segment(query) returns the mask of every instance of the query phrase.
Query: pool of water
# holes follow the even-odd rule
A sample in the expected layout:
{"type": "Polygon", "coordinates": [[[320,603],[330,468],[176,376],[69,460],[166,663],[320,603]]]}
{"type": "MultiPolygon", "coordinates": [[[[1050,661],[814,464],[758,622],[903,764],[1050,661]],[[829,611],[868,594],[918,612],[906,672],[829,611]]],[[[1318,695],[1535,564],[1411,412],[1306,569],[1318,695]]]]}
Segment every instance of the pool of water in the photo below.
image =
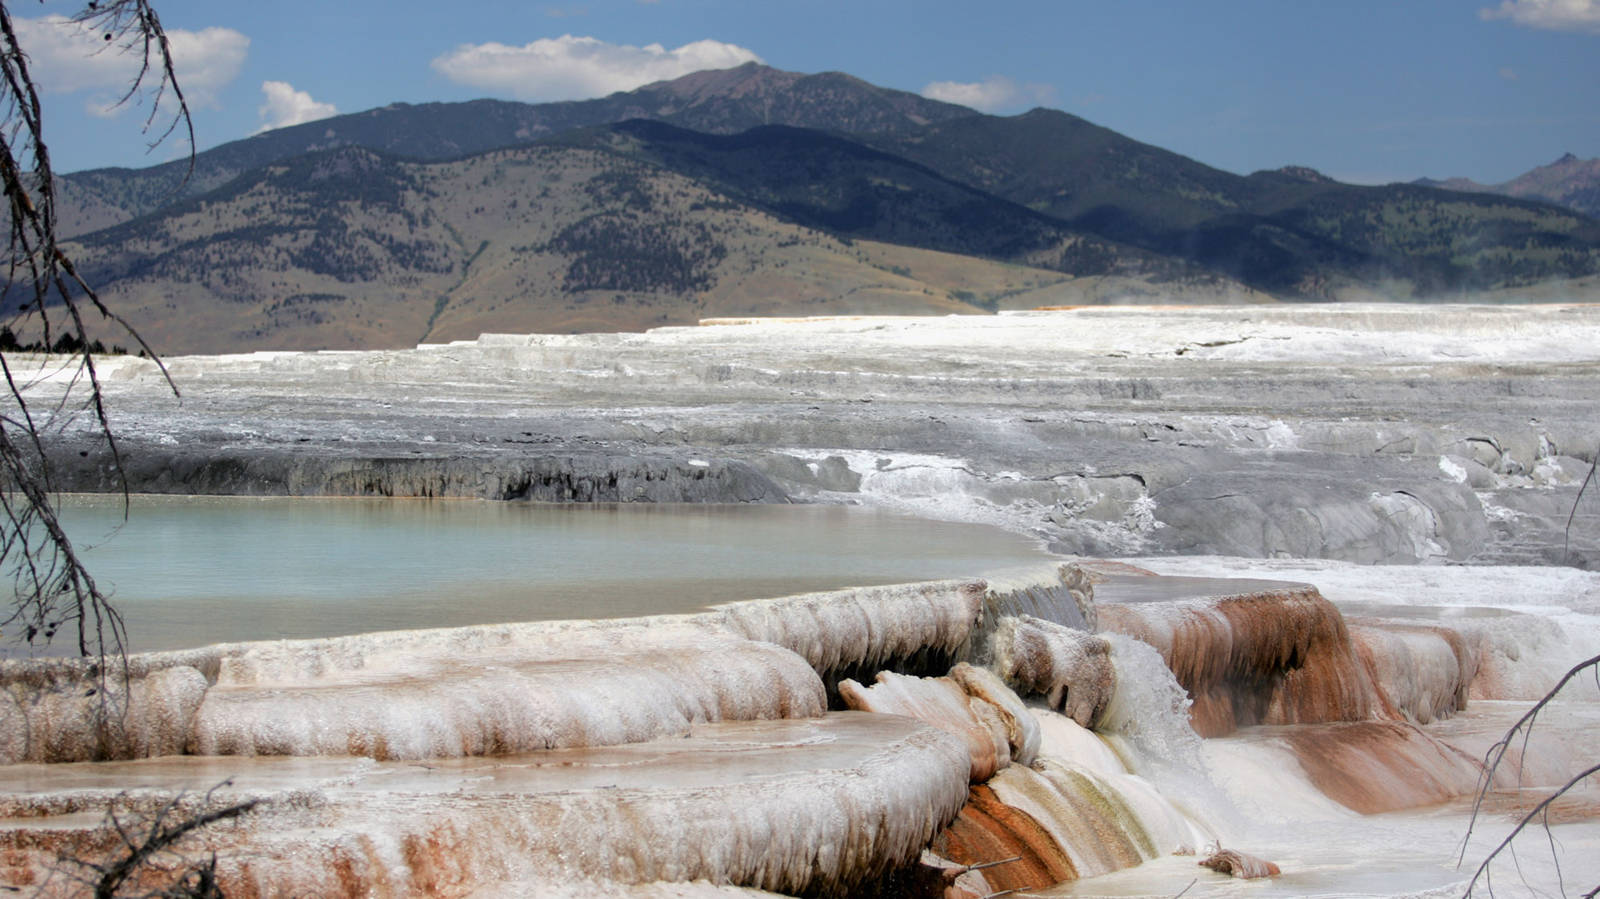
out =
{"type": "MultiPolygon", "coordinates": [[[[861,585],[964,576],[1049,558],[1034,540],[999,530],[841,506],[566,505],[446,500],[134,496],[126,523],[120,497],[74,496],[63,499],[63,520],[98,583],[109,590],[128,623],[130,650],[141,651],[190,647],[219,642],[331,636],[369,631],[549,619],[619,617],[692,611],[723,602],[861,585]]],[[[0,656],[30,655],[6,633],[0,656]]]]}

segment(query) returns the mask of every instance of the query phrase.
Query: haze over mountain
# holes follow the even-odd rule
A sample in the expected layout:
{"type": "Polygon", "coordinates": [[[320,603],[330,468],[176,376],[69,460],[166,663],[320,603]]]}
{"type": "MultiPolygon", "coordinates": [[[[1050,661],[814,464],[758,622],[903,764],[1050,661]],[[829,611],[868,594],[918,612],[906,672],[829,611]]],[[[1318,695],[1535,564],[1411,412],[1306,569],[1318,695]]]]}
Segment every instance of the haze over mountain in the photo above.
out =
{"type": "Polygon", "coordinates": [[[1444,299],[1600,274],[1600,222],[1535,201],[1406,185],[1344,185],[1303,167],[1236,176],[1051,109],[1000,118],[832,73],[803,75],[751,65],[696,74],[596,100],[535,105],[495,101],[386,107],[266,133],[199,154],[187,182],[183,164],[74,173],[63,178],[63,224],[82,241],[81,260],[95,282],[165,353],[276,347],[400,346],[494,330],[614,330],[754,313],[985,311],[1069,302],[1391,298],[1444,299]]]}
{"type": "Polygon", "coordinates": [[[1600,158],[1584,160],[1569,152],[1550,164],[1538,167],[1501,184],[1483,185],[1466,178],[1451,178],[1440,181],[1424,178],[1414,182],[1420,185],[1460,191],[1491,193],[1528,199],[1535,199],[1566,207],[1592,217],[1600,217],[1600,158]]]}

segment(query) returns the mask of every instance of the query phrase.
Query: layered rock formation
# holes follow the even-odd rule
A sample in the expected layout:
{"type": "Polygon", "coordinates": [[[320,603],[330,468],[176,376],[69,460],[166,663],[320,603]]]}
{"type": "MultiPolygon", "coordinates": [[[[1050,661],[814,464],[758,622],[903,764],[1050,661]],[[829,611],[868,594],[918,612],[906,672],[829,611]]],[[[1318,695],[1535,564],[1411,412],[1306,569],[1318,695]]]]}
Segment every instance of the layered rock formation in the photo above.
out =
{"type": "MultiPolygon", "coordinates": [[[[477,340],[388,353],[271,353],[167,360],[183,399],[174,398],[150,362],[105,359],[108,403],[132,489],[161,492],[471,496],[567,501],[854,502],[1000,525],[1046,537],[1060,550],[1086,554],[1179,553],[1336,558],[1371,563],[1442,561],[1584,564],[1596,557],[1595,497],[1573,504],[1600,441],[1594,383],[1600,363],[1600,312],[1588,305],[1493,307],[1090,308],[981,317],[748,320],[620,335],[485,335],[477,340]]],[[[51,446],[64,484],[83,491],[114,488],[108,453],[82,421],[51,446]]],[[[41,409],[61,381],[47,365],[33,389],[41,409]]]]}
{"type": "MultiPolygon", "coordinates": [[[[1207,859],[1223,875],[1272,876],[1272,864],[1231,847],[1241,831],[1225,793],[1207,781],[1205,751],[1190,725],[1241,727],[1239,745],[1304,778],[1304,788],[1357,813],[1402,810],[1470,794],[1480,774],[1474,756],[1413,723],[1457,711],[1474,691],[1481,660],[1513,644],[1482,629],[1369,616],[1353,627],[1312,586],[1270,581],[1155,577],[1123,564],[1016,571],[995,579],[877,587],[740,603],[693,615],[595,622],[545,622],[212,647],[131,657],[126,681],[74,660],[1,661],[0,883],[68,895],[76,887],[57,856],[97,857],[117,851],[118,833],[99,812],[113,804],[122,820],[260,802],[235,823],[208,830],[187,849],[216,855],[229,894],[428,895],[648,895],[670,881],[692,896],[736,887],[801,895],[987,895],[987,891],[1039,888],[1201,851],[1226,839],[1231,849],[1207,859]],[[1051,616],[1107,626],[1096,636],[1051,616]],[[218,787],[167,806],[175,790],[218,787]]],[[[1567,767],[1528,755],[1502,785],[1561,779],[1567,767]]]]}
{"type": "MultiPolygon", "coordinates": [[[[1267,762],[1254,776],[1304,792],[1343,816],[1442,802],[1472,789],[1482,739],[1439,730],[1474,699],[1534,697],[1571,621],[1516,615],[1426,619],[1367,604],[1347,617],[1316,588],[1267,571],[1251,581],[1153,577],[1103,562],[1008,575],[744,602],[677,618],[490,626],[212,648],[132,657],[126,681],[78,661],[0,661],[0,883],[47,888],[58,853],[103,854],[117,839],[98,813],[123,790],[131,813],[156,813],[175,789],[235,780],[191,805],[261,799],[266,803],[204,844],[233,891],[389,895],[648,893],[662,882],[833,896],[911,882],[977,891],[1037,887],[1202,850],[1233,832],[1222,802],[1181,791],[1221,746],[1267,762]]],[[[1079,551],[1321,556],[1361,562],[1594,560],[1592,506],[1577,505],[1571,552],[1557,539],[1593,455],[1600,314],[1571,306],[1511,309],[1084,310],[971,319],[753,322],[608,336],[496,338],[398,353],[273,354],[171,360],[183,400],[171,399],[149,362],[107,360],[107,399],[133,489],[297,494],[456,495],[572,501],[852,501],[1003,525],[1079,551]]],[[[118,482],[87,422],[61,421],[51,450],[62,484],[102,490],[118,482]]],[[[46,409],[65,376],[43,368],[31,390],[46,409]]],[[[1571,768],[1535,760],[1528,769],[1548,781],[1571,768]]]]}

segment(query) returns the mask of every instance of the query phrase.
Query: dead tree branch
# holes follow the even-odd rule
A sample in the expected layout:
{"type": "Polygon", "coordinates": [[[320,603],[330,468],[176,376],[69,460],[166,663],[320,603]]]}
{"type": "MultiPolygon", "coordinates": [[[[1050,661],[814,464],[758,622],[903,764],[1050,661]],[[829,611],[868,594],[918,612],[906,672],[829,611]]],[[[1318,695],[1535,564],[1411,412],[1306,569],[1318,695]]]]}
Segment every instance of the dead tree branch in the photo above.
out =
{"type": "MultiPolygon", "coordinates": [[[[1458,866],[1464,862],[1467,849],[1497,775],[1513,745],[1520,742],[1525,752],[1537,718],[1558,696],[1568,684],[1586,671],[1592,673],[1600,686],[1600,655],[1595,655],[1575,665],[1509,728],[1505,733],[1485,754],[1467,830],[1458,859],[1458,866]]],[[[1497,858],[1511,849],[1513,841],[1537,819],[1545,816],[1551,804],[1582,782],[1600,772],[1600,763],[1584,770],[1550,793],[1518,822],[1502,841],[1486,855],[1463,892],[1463,897],[1470,897],[1479,883],[1483,882],[1493,894],[1489,873],[1490,866],[1497,858]]],[[[1600,893],[1600,884],[1584,895],[1593,897],[1600,893]]],[[[1551,850],[1554,855],[1557,851],[1552,841],[1551,850]]],[[[1548,833],[1548,818],[1544,824],[1548,833]]]]}
{"type": "MultiPolygon", "coordinates": [[[[128,322],[109,309],[79,271],[58,238],[57,186],[44,131],[40,94],[6,2],[0,0],[0,180],[10,228],[5,282],[0,291],[0,310],[41,335],[44,348],[65,347],[71,376],[47,409],[36,409],[27,396],[32,383],[1,353],[0,366],[11,401],[0,417],[0,562],[10,570],[17,600],[0,614],[0,630],[20,629],[19,637],[29,645],[48,644],[59,635],[73,634],[80,656],[121,654],[126,641],[123,622],[76,554],[57,513],[45,437],[64,415],[84,409],[107,442],[116,470],[121,473],[121,456],[106,412],[88,316],[95,315],[130,337],[151,359],[157,356],[128,322]]],[[[145,126],[147,133],[165,111],[172,121],[156,137],[157,143],[181,127],[188,140],[193,165],[193,124],[177,81],[167,35],[148,0],[98,0],[88,3],[65,27],[90,28],[103,36],[111,52],[133,53],[139,64],[121,102],[147,91],[155,95],[145,126]]],[[[103,679],[109,666],[102,663],[95,668],[103,679]]]]}
{"type": "MultiPolygon", "coordinates": [[[[118,813],[115,802],[107,811],[106,823],[116,834],[120,845],[104,860],[97,863],[74,858],[62,858],[64,864],[80,869],[68,875],[100,899],[221,899],[223,895],[216,877],[216,858],[213,853],[196,862],[186,855],[186,842],[200,831],[215,824],[243,816],[261,805],[263,800],[254,799],[198,811],[186,810],[186,794],[179,792],[146,818],[126,821],[118,813]]],[[[211,806],[216,791],[232,783],[225,780],[208,790],[199,804],[202,810],[211,806]]]]}
{"type": "Polygon", "coordinates": [[[1572,560],[1570,545],[1571,530],[1579,506],[1584,495],[1595,478],[1597,468],[1600,464],[1600,447],[1597,447],[1595,455],[1591,462],[1590,468],[1581,484],[1578,492],[1574,499],[1564,530],[1564,556],[1570,563],[1572,560]]]}

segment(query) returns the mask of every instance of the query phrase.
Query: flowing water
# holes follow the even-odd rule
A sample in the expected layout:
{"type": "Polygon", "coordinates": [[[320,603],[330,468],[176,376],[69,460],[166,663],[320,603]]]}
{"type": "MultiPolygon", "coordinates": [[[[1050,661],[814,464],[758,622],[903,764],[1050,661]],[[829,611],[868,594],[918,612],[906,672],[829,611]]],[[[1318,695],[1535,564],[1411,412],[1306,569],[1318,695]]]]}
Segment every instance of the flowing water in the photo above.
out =
{"type": "MultiPolygon", "coordinates": [[[[184,593],[174,569],[153,600],[117,581],[134,618],[168,603],[231,619],[261,582],[286,594],[304,577],[309,613],[371,632],[388,598],[414,589],[431,611],[452,612],[545,575],[565,584],[542,612],[496,609],[511,618],[592,618],[406,630],[215,646],[134,656],[127,682],[97,681],[87,662],[0,661],[0,887],[49,886],[62,854],[107,852],[104,808],[151,814],[178,788],[198,807],[246,798],[268,801],[246,821],[207,836],[239,895],[603,895],[655,881],[730,883],[802,895],[847,895],[912,866],[925,846],[965,866],[969,897],[1018,888],[1074,896],[1459,896],[1475,862],[1552,786],[1593,762],[1600,685],[1588,680],[1547,711],[1513,772],[1503,771],[1460,870],[1456,865],[1485,748],[1568,666],[1600,648],[1600,575],[1561,569],[1395,567],[1216,559],[1147,560],[1156,578],[1126,564],[1046,562],[1022,539],[836,509],[600,510],[451,503],[241,502],[233,506],[287,516],[283,530],[242,531],[225,515],[166,539],[179,562],[240,543],[256,570],[191,566],[213,586],[184,593]],[[705,605],[733,594],[797,591],[817,578],[909,580],[943,572],[969,576],[705,605]],[[1195,865],[1219,846],[1282,870],[1264,880],[1240,881],[1195,865]],[[585,591],[608,580],[629,583],[635,605],[611,612],[585,591]],[[349,541],[317,517],[331,510],[362,522],[349,541]],[[690,575],[662,566],[694,559],[701,545],[710,565],[690,575]],[[627,580],[618,569],[639,558],[659,563],[627,580]],[[467,586],[433,580],[448,565],[468,575],[467,586]],[[641,534],[641,547],[627,550],[618,533],[641,534]]],[[[1496,877],[1496,895],[1557,894],[1563,881],[1582,893],[1600,880],[1600,789],[1581,788],[1552,810],[1559,870],[1540,831],[1496,877]]],[[[137,568],[160,558],[150,538],[130,541],[137,568]]],[[[210,504],[174,498],[175,517],[210,504]]],[[[712,895],[688,883],[672,895],[712,895]]]]}
{"type": "MultiPolygon", "coordinates": [[[[697,611],[718,603],[844,587],[953,577],[1048,558],[1033,541],[996,529],[841,506],[555,505],[449,500],[206,497],[135,495],[126,522],[120,496],[73,496],[63,502],[63,519],[98,583],[109,590],[128,623],[132,651],[177,649],[234,641],[322,637],[376,631],[517,621],[608,618],[697,611]]],[[[12,640],[0,641],[0,656],[25,654],[12,640]]]]}

